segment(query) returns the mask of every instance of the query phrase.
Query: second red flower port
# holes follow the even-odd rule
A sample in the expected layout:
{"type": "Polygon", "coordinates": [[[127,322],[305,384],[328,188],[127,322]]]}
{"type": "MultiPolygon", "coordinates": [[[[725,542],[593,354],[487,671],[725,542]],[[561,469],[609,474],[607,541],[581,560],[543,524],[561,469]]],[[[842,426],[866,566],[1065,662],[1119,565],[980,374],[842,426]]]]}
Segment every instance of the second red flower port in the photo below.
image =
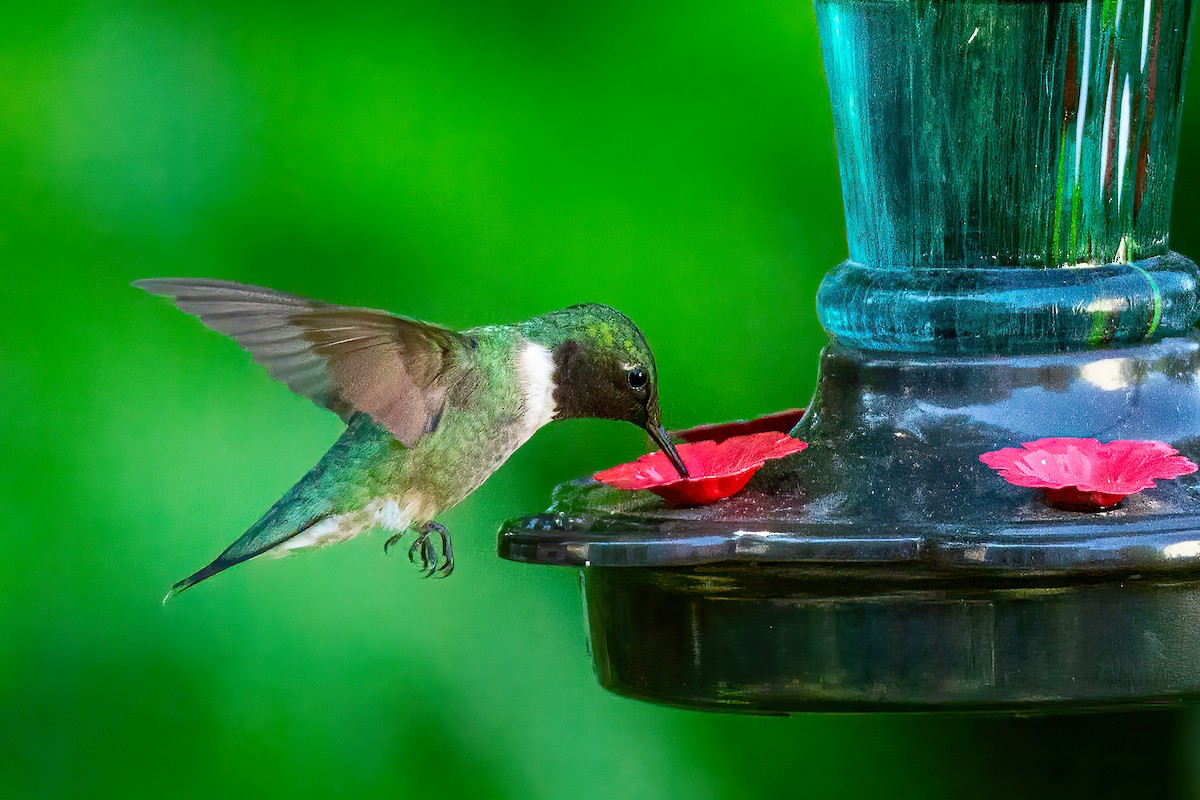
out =
{"type": "Polygon", "coordinates": [[[1044,489],[1047,501],[1057,508],[1075,511],[1100,511],[1113,508],[1129,495],[1154,487],[1156,480],[1169,479],[1197,471],[1197,466],[1164,442],[1123,440],[1101,443],[1097,439],[1057,437],[1024,443],[1020,448],[1007,448],[982,454],[979,459],[1010,483],[1018,486],[1044,489]]]}

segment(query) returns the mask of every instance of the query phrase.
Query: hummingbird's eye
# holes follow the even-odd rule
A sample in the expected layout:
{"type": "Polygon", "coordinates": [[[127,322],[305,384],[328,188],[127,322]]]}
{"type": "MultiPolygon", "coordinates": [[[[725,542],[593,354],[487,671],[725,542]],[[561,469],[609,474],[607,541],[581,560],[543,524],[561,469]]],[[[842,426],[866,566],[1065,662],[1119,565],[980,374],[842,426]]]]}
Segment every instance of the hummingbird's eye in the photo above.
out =
{"type": "Polygon", "coordinates": [[[639,392],[644,391],[649,381],[649,377],[647,373],[642,367],[638,366],[627,370],[627,378],[629,385],[634,391],[639,392]]]}

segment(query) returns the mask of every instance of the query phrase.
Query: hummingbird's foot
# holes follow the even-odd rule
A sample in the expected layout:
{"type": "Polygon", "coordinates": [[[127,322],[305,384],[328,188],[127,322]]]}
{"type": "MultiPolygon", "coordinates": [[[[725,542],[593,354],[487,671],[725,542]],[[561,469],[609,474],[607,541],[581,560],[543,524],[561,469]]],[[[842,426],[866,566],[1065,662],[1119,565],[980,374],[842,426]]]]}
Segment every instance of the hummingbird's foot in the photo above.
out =
{"type": "Polygon", "coordinates": [[[418,531],[418,536],[410,546],[408,552],[408,558],[411,563],[416,564],[426,579],[434,574],[439,561],[437,553],[427,534],[418,531]]]}
{"type": "MultiPolygon", "coordinates": [[[[419,567],[425,577],[445,577],[451,574],[454,568],[453,550],[451,536],[445,527],[435,522],[429,521],[416,529],[417,537],[410,546],[408,552],[409,561],[419,567]],[[441,545],[441,556],[429,536],[436,531],[441,545]]],[[[384,548],[386,553],[403,537],[405,532],[401,532],[386,540],[384,548]]]]}
{"type": "Polygon", "coordinates": [[[437,577],[444,578],[450,575],[454,569],[454,561],[452,541],[451,535],[447,529],[439,524],[430,522],[438,533],[440,538],[442,553],[442,562],[437,568],[437,577]]]}

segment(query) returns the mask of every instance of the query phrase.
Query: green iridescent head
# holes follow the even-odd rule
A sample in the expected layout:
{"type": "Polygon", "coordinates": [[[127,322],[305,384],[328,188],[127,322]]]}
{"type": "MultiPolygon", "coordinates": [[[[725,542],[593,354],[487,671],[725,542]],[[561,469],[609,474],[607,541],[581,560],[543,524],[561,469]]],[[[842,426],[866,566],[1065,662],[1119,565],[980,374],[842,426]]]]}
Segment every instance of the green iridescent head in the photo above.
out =
{"type": "Polygon", "coordinates": [[[610,307],[597,304],[581,304],[534,318],[521,327],[527,337],[551,349],[554,360],[556,419],[588,417],[626,421],[645,429],[684,477],[688,473],[662,426],[658,397],[658,378],[653,354],[640,329],[625,315],[610,307]]]}

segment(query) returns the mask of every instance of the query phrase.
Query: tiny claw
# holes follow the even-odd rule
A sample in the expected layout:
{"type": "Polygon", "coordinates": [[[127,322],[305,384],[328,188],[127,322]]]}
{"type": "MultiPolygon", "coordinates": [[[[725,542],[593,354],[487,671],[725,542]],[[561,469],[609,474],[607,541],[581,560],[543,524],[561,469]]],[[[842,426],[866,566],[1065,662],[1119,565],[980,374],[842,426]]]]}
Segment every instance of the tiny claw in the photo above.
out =
{"type": "Polygon", "coordinates": [[[435,549],[429,539],[428,531],[422,529],[408,549],[408,558],[411,564],[416,565],[425,577],[431,576],[438,566],[439,560],[435,549]]]}
{"type": "Polygon", "coordinates": [[[438,569],[440,574],[436,577],[441,578],[447,577],[454,571],[454,559],[452,541],[448,531],[441,527],[439,534],[442,545],[443,562],[438,569]]]}
{"type": "MultiPolygon", "coordinates": [[[[454,569],[453,549],[449,532],[442,526],[432,520],[415,529],[417,536],[410,545],[407,552],[409,562],[418,568],[425,578],[443,578],[450,575],[454,569]],[[434,531],[438,534],[441,545],[441,554],[431,540],[431,535],[434,531]]],[[[386,554],[406,534],[403,530],[385,541],[384,549],[386,554]]]]}
{"type": "Polygon", "coordinates": [[[432,577],[438,568],[439,561],[437,553],[427,536],[423,539],[422,554],[422,559],[424,567],[424,576],[427,578],[432,577]]]}
{"type": "Polygon", "coordinates": [[[452,539],[448,530],[439,524],[435,523],[430,523],[430,529],[438,533],[441,545],[442,562],[438,567],[436,577],[440,579],[447,577],[454,571],[454,559],[452,539]]]}

